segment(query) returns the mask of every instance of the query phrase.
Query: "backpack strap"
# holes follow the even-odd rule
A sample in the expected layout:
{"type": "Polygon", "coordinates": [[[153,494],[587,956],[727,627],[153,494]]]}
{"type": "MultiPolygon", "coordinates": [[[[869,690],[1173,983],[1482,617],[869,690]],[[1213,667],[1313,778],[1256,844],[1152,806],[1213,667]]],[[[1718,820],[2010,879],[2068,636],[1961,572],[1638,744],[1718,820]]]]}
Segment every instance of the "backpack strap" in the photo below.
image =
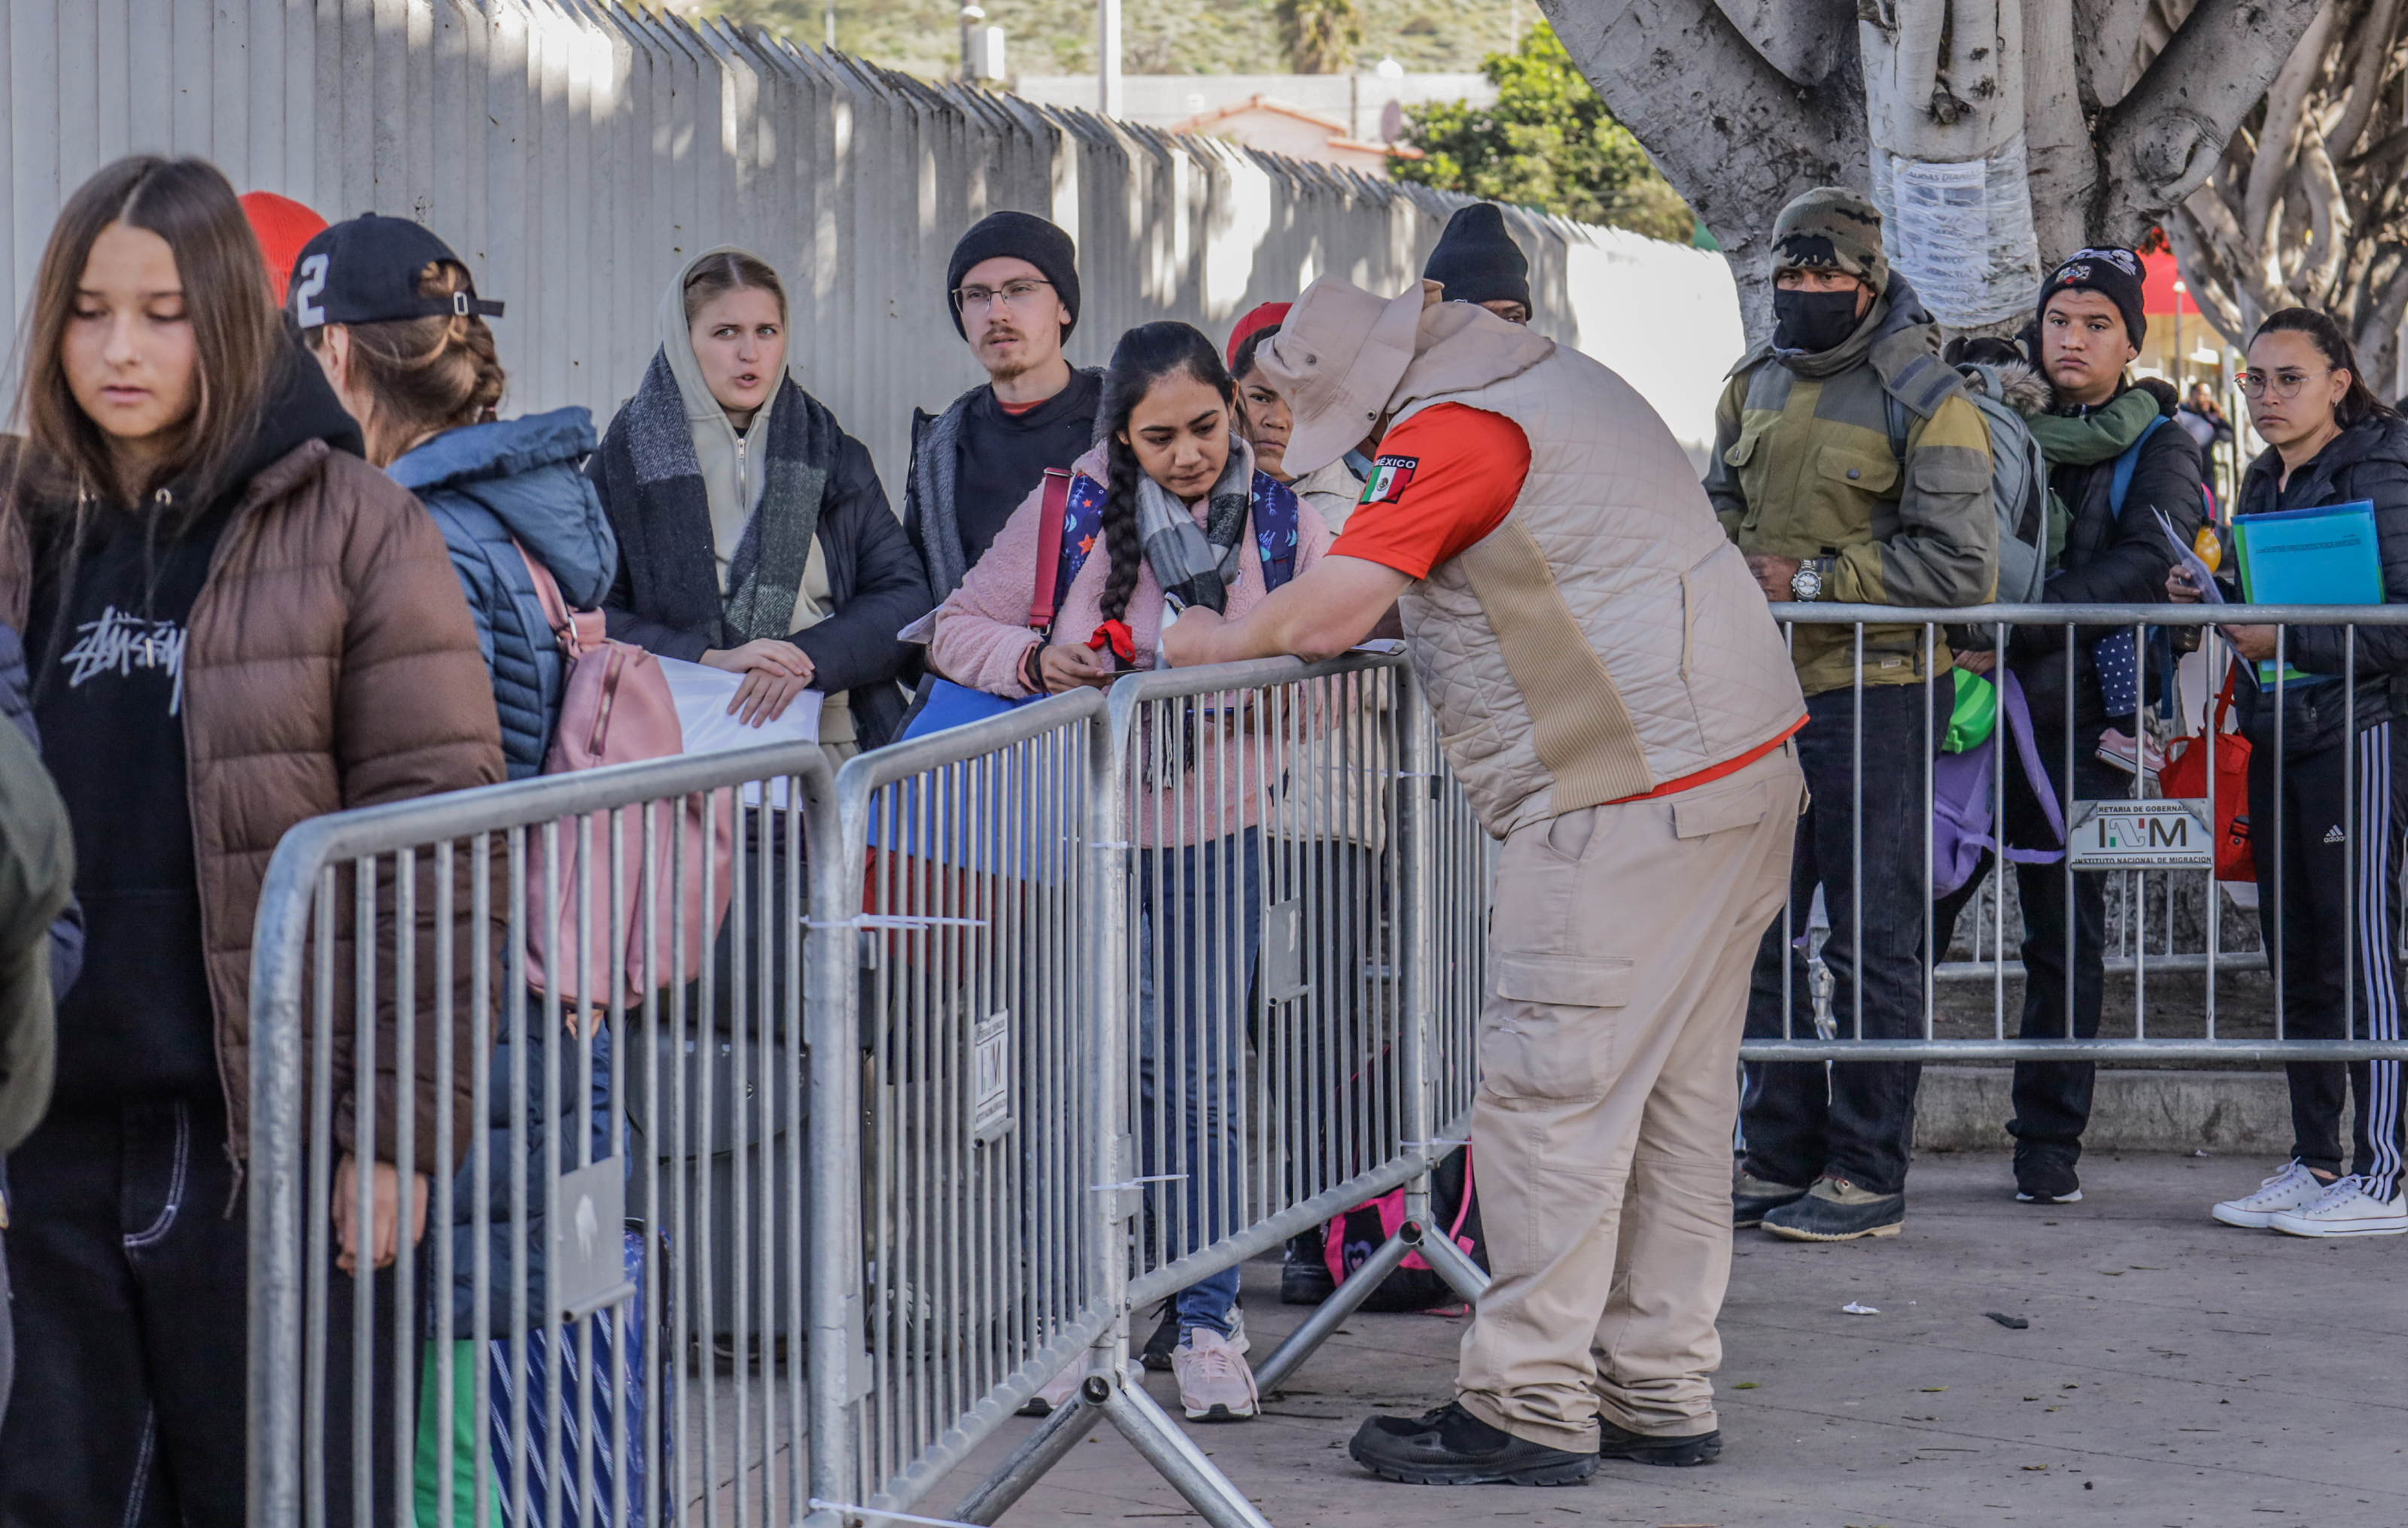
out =
{"type": "Polygon", "coordinates": [[[547,621],[565,655],[573,660],[601,646],[607,640],[601,610],[571,612],[553,576],[513,536],[512,543],[527,571],[547,621]]]}
{"type": "Polygon", "coordinates": [[[1040,633],[1051,628],[1057,611],[1063,581],[1060,578],[1066,511],[1069,496],[1071,474],[1063,468],[1046,468],[1043,475],[1037,566],[1026,624],[1040,633]]]}
{"type": "Polygon", "coordinates": [[[1257,469],[1252,484],[1252,514],[1267,593],[1284,585],[1294,575],[1298,537],[1298,501],[1292,489],[1257,469]]]}
{"type": "Polygon", "coordinates": [[[2119,520],[2135,473],[2142,450],[2159,425],[2166,421],[2161,414],[2150,421],[2140,435],[2115,460],[2110,487],[2109,503],[2112,517],[2119,520]]]}
{"type": "MultiPolygon", "coordinates": [[[[2057,843],[2063,847],[2067,840],[2066,825],[2054,790],[2040,757],[2026,697],[2014,672],[2001,664],[1998,674],[2006,721],[2028,784],[2057,843]]],[[[2020,864],[2053,864],[2062,858],[2062,847],[2055,850],[2019,850],[2005,848],[2002,841],[1996,847],[2002,859],[2020,864]]]]}

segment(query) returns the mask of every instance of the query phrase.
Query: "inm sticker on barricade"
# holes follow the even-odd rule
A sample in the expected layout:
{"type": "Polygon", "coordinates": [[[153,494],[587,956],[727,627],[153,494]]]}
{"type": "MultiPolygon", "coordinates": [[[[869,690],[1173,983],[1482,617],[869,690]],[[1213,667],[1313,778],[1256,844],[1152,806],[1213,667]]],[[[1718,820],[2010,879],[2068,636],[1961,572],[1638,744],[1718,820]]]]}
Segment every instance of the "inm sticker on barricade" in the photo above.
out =
{"type": "Polygon", "coordinates": [[[1271,906],[1268,910],[1259,957],[1261,987],[1267,1000],[1276,1002],[1289,1001],[1305,996],[1312,990],[1305,978],[1304,935],[1304,911],[1301,898],[1290,898],[1271,906]]]}
{"type": "Polygon", "coordinates": [[[972,1128],[975,1140],[987,1143],[1010,1131],[1012,1124],[1012,1082],[1014,1072],[1010,1014],[1007,1007],[974,1024],[972,1038],[972,1128]]]}
{"type": "Polygon", "coordinates": [[[625,1161],[615,1155],[560,1176],[555,1184],[551,1216],[552,1299],[563,1321],[571,1321],[621,1301],[636,1292],[627,1278],[624,1250],[625,1161]]]}
{"type": "Polygon", "coordinates": [[[2071,864],[2076,870],[2211,868],[2214,838],[2203,802],[2180,799],[2077,801],[2070,835],[2071,864]]]}

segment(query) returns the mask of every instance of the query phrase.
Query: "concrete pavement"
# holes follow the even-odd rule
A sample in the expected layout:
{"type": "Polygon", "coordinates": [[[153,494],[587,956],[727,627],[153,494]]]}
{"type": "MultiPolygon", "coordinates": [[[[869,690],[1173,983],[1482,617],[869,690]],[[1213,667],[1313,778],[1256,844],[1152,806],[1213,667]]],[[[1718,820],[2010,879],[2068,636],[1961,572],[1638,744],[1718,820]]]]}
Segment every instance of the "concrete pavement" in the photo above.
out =
{"type": "MultiPolygon", "coordinates": [[[[2201,1527],[2296,1521],[2343,1528],[2408,1523],[2408,1237],[2318,1243],[2214,1225],[2207,1206],[2252,1188],[2276,1163],[2254,1157],[2091,1156],[2083,1164],[2086,1202],[2044,1209],[2014,1204],[2004,1153],[1923,1153],[1914,1165],[1906,1233],[1895,1239],[1832,1247],[1793,1246],[1742,1232],[1723,1326],[1727,1353],[1720,1378],[1727,1451],[1717,1465],[1680,1471],[1611,1463],[1586,1486],[1552,1490],[1409,1488],[1374,1479],[1346,1459],[1343,1443],[1373,1410],[1415,1412],[1446,1400],[1460,1319],[1358,1314],[1254,1423],[1193,1428],[1192,1435],[1281,1528],[1337,1524],[1443,1528],[1490,1521],[1885,1528],[2030,1523],[2201,1527]],[[1991,1309],[2028,1319],[2028,1330],[2007,1330],[1985,1317],[1991,1309]],[[1843,1315],[1852,1301],[1880,1314],[1843,1315]]],[[[1117,1435],[1098,1431],[1003,1521],[1011,1523],[1197,1520],[1117,1435]]],[[[1277,1305],[1275,1264],[1246,1268],[1248,1321],[1260,1354],[1303,1312],[1277,1305]]],[[[918,1510],[939,1515],[1034,1423],[1013,1420],[918,1510]]],[[[1176,1408],[1168,1376],[1155,1376],[1152,1393],[1176,1408]]]]}

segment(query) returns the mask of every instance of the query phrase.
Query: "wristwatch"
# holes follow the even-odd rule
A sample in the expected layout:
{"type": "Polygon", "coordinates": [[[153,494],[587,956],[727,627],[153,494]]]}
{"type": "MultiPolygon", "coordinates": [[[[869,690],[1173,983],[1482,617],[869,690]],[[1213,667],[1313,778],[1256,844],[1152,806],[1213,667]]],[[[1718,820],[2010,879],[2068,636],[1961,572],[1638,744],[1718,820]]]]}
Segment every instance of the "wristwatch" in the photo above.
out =
{"type": "Polygon", "coordinates": [[[1814,602],[1820,599],[1830,562],[1828,557],[1803,560],[1791,580],[1791,593],[1797,602],[1814,602]]]}

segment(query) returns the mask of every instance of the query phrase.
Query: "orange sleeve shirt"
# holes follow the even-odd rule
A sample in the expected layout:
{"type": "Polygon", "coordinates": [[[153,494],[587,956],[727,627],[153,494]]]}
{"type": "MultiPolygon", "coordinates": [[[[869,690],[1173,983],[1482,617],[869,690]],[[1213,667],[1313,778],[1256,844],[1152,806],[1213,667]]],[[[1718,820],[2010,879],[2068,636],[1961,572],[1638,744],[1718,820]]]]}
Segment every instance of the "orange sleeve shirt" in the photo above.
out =
{"type": "Polygon", "coordinates": [[[1386,433],[1359,502],[1329,553],[1369,561],[1418,579],[1490,535],[1506,519],[1523,486],[1532,460],[1527,438],[1521,427],[1501,414],[1459,404],[1440,404],[1420,411],[1386,433]]]}

